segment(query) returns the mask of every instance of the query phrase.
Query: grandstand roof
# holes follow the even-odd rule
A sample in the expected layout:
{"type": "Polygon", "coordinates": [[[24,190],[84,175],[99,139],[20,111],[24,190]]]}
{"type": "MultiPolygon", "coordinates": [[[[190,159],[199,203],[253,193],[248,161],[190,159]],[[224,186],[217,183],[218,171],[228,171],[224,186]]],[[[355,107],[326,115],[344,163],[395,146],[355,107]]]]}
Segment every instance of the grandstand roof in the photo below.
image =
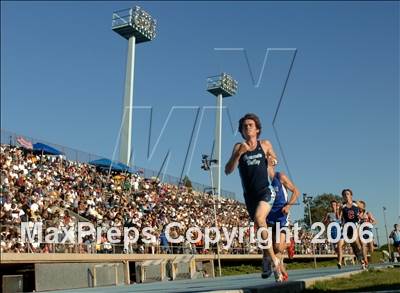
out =
{"type": "Polygon", "coordinates": [[[121,172],[128,171],[130,170],[129,166],[126,165],[120,162],[114,162],[108,159],[104,158],[88,162],[90,164],[100,168],[106,169],[110,169],[111,166],[111,171],[117,171],[121,172]]]}
{"type": "Polygon", "coordinates": [[[33,144],[33,151],[38,152],[45,154],[54,155],[65,155],[62,152],[48,145],[41,143],[37,143],[33,144]]]}

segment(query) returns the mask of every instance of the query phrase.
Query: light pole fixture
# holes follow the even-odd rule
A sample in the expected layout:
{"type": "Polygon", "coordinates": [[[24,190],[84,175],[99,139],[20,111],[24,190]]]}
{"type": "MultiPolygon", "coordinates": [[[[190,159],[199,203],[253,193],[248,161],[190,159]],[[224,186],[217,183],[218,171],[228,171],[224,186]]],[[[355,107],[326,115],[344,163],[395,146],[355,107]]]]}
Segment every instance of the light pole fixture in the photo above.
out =
{"type": "Polygon", "coordinates": [[[209,77],[207,80],[207,91],[217,97],[216,117],[215,130],[215,144],[213,158],[215,158],[218,162],[215,167],[217,169],[214,173],[214,181],[217,194],[218,198],[218,202],[220,200],[221,190],[221,167],[222,129],[222,99],[228,97],[235,95],[237,92],[238,86],[238,82],[231,76],[226,73],[221,74],[216,76],[209,77]]]}
{"type": "Polygon", "coordinates": [[[149,14],[138,6],[133,8],[116,11],[112,14],[112,30],[128,40],[128,49],[126,67],[125,85],[123,110],[119,149],[119,161],[129,166],[131,157],[132,122],[133,100],[134,76],[135,44],[146,42],[153,40],[156,35],[156,20],[152,18],[149,14]]]}
{"type": "Polygon", "coordinates": [[[386,215],[386,208],[387,207],[383,206],[384,222],[386,235],[388,248],[389,256],[390,260],[392,260],[392,258],[390,242],[387,226],[386,215]]]}
{"type": "MultiPolygon", "coordinates": [[[[218,227],[217,214],[217,208],[215,200],[216,200],[215,195],[214,181],[213,180],[212,165],[217,163],[219,162],[215,159],[210,160],[207,155],[202,154],[202,163],[201,168],[205,171],[209,171],[211,184],[211,194],[213,198],[214,221],[215,227],[219,229],[218,227]]],[[[218,267],[219,275],[221,278],[222,274],[221,265],[220,253],[219,240],[217,243],[217,253],[218,267]]]]}
{"type": "MultiPolygon", "coordinates": [[[[308,206],[309,223],[310,227],[310,231],[311,233],[312,220],[310,204],[312,200],[313,197],[311,196],[307,196],[307,194],[305,193],[303,193],[303,203],[308,206]]],[[[316,255],[315,250],[314,243],[311,243],[312,250],[314,257],[314,266],[315,270],[317,268],[316,255]]]]}
{"type": "Polygon", "coordinates": [[[380,248],[380,244],[379,237],[378,227],[375,227],[376,232],[377,242],[378,250],[380,248]]]}

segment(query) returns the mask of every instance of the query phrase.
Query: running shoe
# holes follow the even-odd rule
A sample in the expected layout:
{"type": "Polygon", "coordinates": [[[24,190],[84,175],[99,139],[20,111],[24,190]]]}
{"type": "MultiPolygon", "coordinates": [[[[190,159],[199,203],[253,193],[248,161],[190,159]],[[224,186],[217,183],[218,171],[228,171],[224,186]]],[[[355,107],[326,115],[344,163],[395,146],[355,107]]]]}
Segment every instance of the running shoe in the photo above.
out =
{"type": "Polygon", "coordinates": [[[274,262],[274,266],[273,270],[276,283],[277,282],[283,282],[283,276],[281,270],[280,264],[280,260],[278,259],[274,262]]]}
{"type": "Polygon", "coordinates": [[[338,269],[342,269],[342,264],[341,263],[337,263],[337,265],[338,269]]]}
{"type": "Polygon", "coordinates": [[[288,281],[288,273],[282,273],[283,281],[285,281],[283,282],[288,281]]]}
{"type": "Polygon", "coordinates": [[[368,268],[368,264],[364,261],[362,261],[361,269],[363,270],[367,270],[368,268]]]}
{"type": "Polygon", "coordinates": [[[268,257],[264,257],[262,263],[262,270],[263,268],[262,275],[261,273],[262,278],[269,278],[271,276],[272,272],[272,264],[269,258],[268,257]]]}

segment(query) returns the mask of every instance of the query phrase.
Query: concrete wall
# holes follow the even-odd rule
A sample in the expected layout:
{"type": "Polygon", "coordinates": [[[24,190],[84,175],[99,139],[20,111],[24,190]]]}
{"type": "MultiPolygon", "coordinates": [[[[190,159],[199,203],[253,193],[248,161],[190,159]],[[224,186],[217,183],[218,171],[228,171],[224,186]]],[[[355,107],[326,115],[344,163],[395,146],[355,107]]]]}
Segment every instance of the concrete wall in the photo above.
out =
{"type": "Polygon", "coordinates": [[[137,282],[147,283],[148,282],[163,281],[166,275],[166,263],[164,262],[158,262],[154,264],[145,262],[137,262],[136,264],[135,262],[135,267],[137,282]]]}
{"type": "Polygon", "coordinates": [[[23,292],[23,275],[3,275],[2,278],[2,292],[5,293],[14,293],[23,292]]]}
{"type": "MultiPolygon", "coordinates": [[[[0,264],[13,263],[46,263],[63,262],[61,263],[71,262],[75,263],[82,262],[82,263],[97,262],[101,263],[108,262],[130,261],[135,262],[149,260],[172,260],[181,255],[163,254],[90,254],[68,253],[50,253],[46,254],[20,253],[0,253],[0,264]]],[[[229,260],[233,261],[237,260],[241,261],[248,260],[262,260],[262,254],[243,255],[221,254],[221,260],[229,260]]],[[[193,256],[196,261],[217,259],[214,254],[201,254],[193,256]]],[[[336,259],[337,255],[333,254],[328,255],[316,255],[316,259],[336,259]]],[[[312,260],[314,255],[295,255],[293,259],[307,259],[312,260]]],[[[351,255],[343,255],[347,257],[351,255]]]]}
{"type": "Polygon", "coordinates": [[[36,291],[41,291],[63,289],[69,289],[93,287],[94,282],[96,286],[119,285],[124,284],[124,270],[122,262],[120,263],[64,263],[42,264],[35,264],[35,285],[36,291]]]}

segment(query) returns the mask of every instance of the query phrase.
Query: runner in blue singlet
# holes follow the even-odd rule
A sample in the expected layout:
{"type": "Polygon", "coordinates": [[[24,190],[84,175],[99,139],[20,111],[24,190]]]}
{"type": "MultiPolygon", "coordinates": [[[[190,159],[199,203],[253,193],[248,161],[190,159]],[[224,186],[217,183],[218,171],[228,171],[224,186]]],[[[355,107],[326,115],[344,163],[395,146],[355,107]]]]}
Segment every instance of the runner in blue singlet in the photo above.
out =
{"type": "MultiPolygon", "coordinates": [[[[230,158],[225,167],[225,171],[226,175],[232,173],[238,165],[242,184],[246,206],[251,220],[255,222],[259,229],[267,227],[266,218],[271,209],[275,196],[274,192],[269,179],[267,170],[268,164],[268,158],[272,159],[273,165],[277,163],[276,155],[270,142],[266,140],[259,140],[262,126],[258,117],[254,114],[247,114],[239,120],[239,125],[238,129],[245,142],[235,144],[230,158]]],[[[280,269],[280,261],[275,255],[272,247],[263,250],[264,258],[270,257],[273,261],[276,274],[276,281],[282,282],[282,275],[280,269]]],[[[268,239],[268,233],[265,229],[261,234],[263,240],[268,239]]]]}
{"type": "MultiPolygon", "coordinates": [[[[344,226],[347,223],[354,223],[356,228],[356,229],[351,228],[351,225],[347,230],[347,238],[352,240],[354,233],[356,236],[355,241],[350,244],[355,255],[362,265],[362,269],[367,269],[367,264],[364,259],[363,251],[359,237],[358,229],[359,227],[359,209],[355,203],[352,198],[353,192],[349,189],[344,189],[342,192],[342,197],[345,202],[342,208],[342,222],[344,226]]],[[[342,248],[339,244],[339,249],[343,249],[342,248]]],[[[346,237],[343,238],[346,239],[346,237]]]]}
{"type": "MultiPolygon", "coordinates": [[[[283,172],[275,172],[275,168],[269,163],[268,171],[270,178],[273,178],[272,183],[276,196],[271,210],[267,217],[268,226],[272,226],[273,235],[272,239],[273,239],[274,252],[281,261],[281,269],[283,277],[283,281],[288,281],[288,274],[283,264],[284,252],[290,244],[290,235],[285,233],[290,233],[289,228],[289,211],[292,205],[295,204],[300,193],[296,186],[292,182],[283,172]],[[287,190],[293,193],[292,194],[289,201],[287,190]],[[279,231],[277,226],[279,222],[279,228],[285,228],[279,231]]],[[[264,276],[267,277],[268,273],[264,273],[264,276]]],[[[265,271],[271,271],[271,266],[270,268],[265,271]]],[[[268,265],[264,263],[263,265],[268,265]]]]}

